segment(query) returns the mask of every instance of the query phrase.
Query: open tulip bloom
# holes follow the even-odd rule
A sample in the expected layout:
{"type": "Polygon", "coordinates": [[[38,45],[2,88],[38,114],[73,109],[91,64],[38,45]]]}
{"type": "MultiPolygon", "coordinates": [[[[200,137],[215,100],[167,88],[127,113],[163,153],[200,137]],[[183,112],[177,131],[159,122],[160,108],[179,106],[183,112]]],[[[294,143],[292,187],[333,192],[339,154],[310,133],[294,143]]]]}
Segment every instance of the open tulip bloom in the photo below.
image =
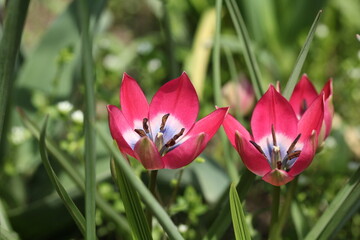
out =
{"type": "Polygon", "coordinates": [[[324,116],[324,94],[320,94],[312,103],[299,120],[289,102],[271,86],[258,102],[254,110],[251,120],[252,135],[233,117],[229,113],[226,117],[223,124],[225,131],[231,143],[239,153],[242,160],[248,169],[257,175],[261,176],[263,180],[273,185],[278,186],[285,184],[291,180],[309,166],[316,152],[318,135],[320,131],[324,116]]]}
{"type": "MultiPolygon", "coordinates": [[[[290,98],[290,102],[299,120],[301,118],[307,109],[312,103],[319,95],[316,90],[314,86],[308,78],[306,74],[304,74],[298,83],[295,87],[293,92],[290,98]]],[[[332,79],[329,79],[321,91],[324,95],[325,102],[324,109],[324,120],[322,126],[321,132],[319,138],[319,145],[329,136],[332,124],[332,120],[334,111],[332,100],[333,91],[332,86],[332,79]]]]}
{"type": "Polygon", "coordinates": [[[122,82],[120,90],[120,100],[121,110],[114,105],[108,105],[109,120],[109,124],[111,135],[116,141],[121,152],[126,155],[127,154],[139,160],[146,169],[153,170],[165,168],[173,169],[182,167],[192,162],[204,149],[209,141],[213,136],[221,125],[229,108],[220,108],[195,123],[199,109],[199,101],[195,90],[186,73],[175,79],[168,82],[161,87],[154,96],[150,104],[148,102],[143,92],[135,80],[125,73],[122,82]]]}

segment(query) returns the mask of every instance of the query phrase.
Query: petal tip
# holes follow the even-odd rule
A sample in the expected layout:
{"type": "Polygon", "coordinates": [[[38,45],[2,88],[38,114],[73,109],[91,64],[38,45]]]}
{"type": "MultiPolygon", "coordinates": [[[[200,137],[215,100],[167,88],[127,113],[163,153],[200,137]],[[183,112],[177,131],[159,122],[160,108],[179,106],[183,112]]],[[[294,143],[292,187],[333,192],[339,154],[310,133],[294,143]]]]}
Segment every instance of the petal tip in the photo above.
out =
{"type": "Polygon", "coordinates": [[[294,179],[294,177],[290,175],[290,174],[283,170],[277,169],[273,169],[272,171],[263,176],[263,180],[275,186],[281,186],[286,184],[294,179]]]}

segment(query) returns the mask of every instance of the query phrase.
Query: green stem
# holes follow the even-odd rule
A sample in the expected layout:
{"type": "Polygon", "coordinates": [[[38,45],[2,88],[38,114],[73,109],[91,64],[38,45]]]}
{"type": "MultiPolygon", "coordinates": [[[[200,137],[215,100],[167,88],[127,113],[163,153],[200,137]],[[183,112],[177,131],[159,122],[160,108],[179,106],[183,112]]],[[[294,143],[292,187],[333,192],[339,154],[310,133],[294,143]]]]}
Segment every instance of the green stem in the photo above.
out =
{"type": "Polygon", "coordinates": [[[273,186],[272,200],[271,211],[271,219],[270,230],[269,239],[271,240],[275,240],[275,233],[279,225],[278,221],[279,215],[280,196],[280,187],[278,186],[273,186]]]}
{"type": "Polygon", "coordinates": [[[285,200],[282,206],[280,213],[279,219],[278,228],[276,229],[275,236],[277,239],[280,239],[282,231],[284,227],[289,214],[291,204],[293,199],[296,192],[298,181],[298,177],[297,177],[289,184],[289,188],[285,197],[285,200]]]}
{"type": "Polygon", "coordinates": [[[176,184],[173,191],[170,199],[167,206],[167,209],[169,209],[172,204],[175,200],[179,189],[181,180],[184,170],[184,168],[180,169],[180,171],[176,180],[176,184]]]}
{"type": "MultiPolygon", "coordinates": [[[[150,171],[150,178],[148,188],[150,192],[151,192],[154,197],[156,197],[156,182],[158,170],[154,170],[150,171]]],[[[146,217],[149,225],[150,231],[152,231],[152,211],[148,208],[147,207],[146,213],[146,217]]]]}

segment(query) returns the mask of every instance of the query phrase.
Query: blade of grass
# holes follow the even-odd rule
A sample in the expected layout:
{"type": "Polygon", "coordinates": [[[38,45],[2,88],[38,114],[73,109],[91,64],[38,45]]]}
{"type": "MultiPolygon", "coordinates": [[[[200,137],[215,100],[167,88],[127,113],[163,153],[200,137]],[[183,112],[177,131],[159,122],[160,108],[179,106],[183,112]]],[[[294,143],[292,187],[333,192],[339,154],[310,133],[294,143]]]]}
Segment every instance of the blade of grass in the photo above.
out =
{"type": "Polygon", "coordinates": [[[310,46],[314,36],[316,28],[318,24],[322,11],[323,10],[320,10],[315,18],[315,19],[312,25],[308,34],[304,45],[300,52],[298,57],[294,68],[292,73],[291,74],[286,86],[283,92],[283,96],[288,99],[289,99],[292,92],[299,78],[300,73],[306,58],[309,51],[310,46]]]}
{"type": "MultiPolygon", "coordinates": [[[[54,142],[47,137],[45,138],[46,144],[46,148],[54,157],[69,176],[71,180],[75,183],[82,192],[85,192],[84,178],[82,174],[71,164],[72,160],[62,152],[54,142]]],[[[125,239],[130,238],[130,229],[128,224],[126,220],[120,215],[116,213],[112,206],[107,202],[96,192],[96,203],[98,207],[104,214],[107,218],[115,223],[117,228],[122,236],[126,237],[125,239]]],[[[34,137],[39,140],[40,138],[40,132],[38,127],[28,117],[22,110],[19,110],[21,118],[24,124],[34,137]]]]}
{"type": "Polygon", "coordinates": [[[46,119],[41,132],[39,145],[41,158],[46,171],[48,175],[58,194],[62,200],[65,206],[74,220],[79,229],[81,233],[85,236],[85,219],[84,217],[68,194],[63,186],[57,177],[56,174],[51,166],[50,162],[47,155],[45,138],[46,134],[46,128],[48,120],[48,118],[46,118],[46,119]]]}
{"type": "Polygon", "coordinates": [[[0,227],[0,239],[3,240],[17,240],[21,239],[19,237],[16,233],[12,232],[7,229],[5,229],[1,224],[0,227]]]}
{"type": "Polygon", "coordinates": [[[6,111],[7,104],[11,95],[13,83],[12,82],[13,79],[16,61],[20,45],[23,28],[27,14],[29,0],[13,0],[7,2],[7,5],[5,15],[4,29],[2,33],[2,36],[0,44],[0,136],[2,136],[2,132],[3,128],[6,111]]]}
{"type": "Polygon", "coordinates": [[[297,237],[299,240],[303,240],[307,232],[308,234],[309,230],[309,228],[307,220],[305,216],[304,217],[304,212],[303,210],[297,201],[293,201],[291,205],[291,214],[294,225],[296,231],[297,237]]]}
{"type": "Polygon", "coordinates": [[[135,190],[130,184],[128,180],[125,176],[123,170],[119,166],[119,164],[112,159],[111,162],[111,170],[114,180],[117,184],[119,189],[122,201],[123,201],[127,217],[133,233],[136,239],[151,240],[152,238],[151,232],[148,224],[143,210],[141,204],[138,194],[135,190]]]}
{"type": "Polygon", "coordinates": [[[97,132],[104,144],[108,149],[113,156],[116,161],[131,185],[139,194],[142,200],[147,207],[151,210],[158,221],[168,235],[170,239],[179,240],[183,238],[172,221],[163,208],[157,201],[151,193],[143,183],[136,177],[128,163],[123,157],[117,148],[113,146],[113,144],[108,141],[105,136],[102,132],[100,128],[96,126],[97,132]]]}
{"type": "Polygon", "coordinates": [[[95,145],[96,139],[95,131],[90,125],[95,122],[95,103],[93,62],[92,53],[92,39],[89,33],[89,28],[90,22],[89,11],[90,5],[88,0],[81,0],[79,3],[80,20],[81,24],[82,65],[82,78],[84,79],[85,89],[85,114],[84,118],[85,120],[84,124],[85,132],[85,205],[86,227],[86,240],[96,240],[95,208],[96,177],[96,147],[95,145]]]}
{"type": "MultiPolygon", "coordinates": [[[[220,47],[221,25],[221,18],[222,4],[222,0],[216,0],[216,21],[214,41],[213,58],[213,77],[214,81],[213,82],[215,102],[216,106],[222,106],[221,85],[221,75],[220,71],[221,67],[220,58],[220,47]]],[[[234,182],[238,177],[237,171],[233,161],[232,160],[229,153],[229,144],[225,132],[221,131],[220,135],[224,153],[225,162],[227,169],[228,173],[234,182]]]]}
{"type": "Polygon", "coordinates": [[[322,215],[315,225],[307,235],[305,239],[307,240],[316,239],[328,239],[332,236],[334,236],[352,215],[359,209],[360,205],[360,167],[351,178],[349,181],[336,196],[324,213],[322,215]]]}
{"type": "Polygon", "coordinates": [[[241,13],[237,4],[234,0],[225,0],[228,9],[235,28],[237,34],[239,39],[243,44],[244,47],[243,50],[245,60],[250,76],[254,89],[257,100],[262,96],[263,92],[261,84],[261,74],[257,63],[256,58],[251,46],[251,41],[246,27],[242,17],[241,13]]]}
{"type": "Polygon", "coordinates": [[[236,188],[235,183],[231,184],[229,195],[230,207],[230,208],[232,219],[235,234],[235,238],[238,240],[247,240],[251,239],[250,233],[247,225],[246,222],[245,216],[239,196],[236,190],[236,188]]]}
{"type": "MultiPolygon", "coordinates": [[[[204,238],[206,240],[218,239],[222,239],[223,236],[226,231],[229,227],[231,223],[230,209],[230,205],[228,199],[221,198],[225,203],[223,207],[221,208],[220,213],[218,209],[221,207],[218,207],[215,208],[218,213],[216,218],[211,225],[208,231],[208,232],[204,238]]],[[[236,187],[236,189],[241,199],[245,199],[246,194],[255,179],[256,176],[251,172],[247,169],[244,169],[244,171],[242,175],[241,174],[241,178],[236,187]]]]}

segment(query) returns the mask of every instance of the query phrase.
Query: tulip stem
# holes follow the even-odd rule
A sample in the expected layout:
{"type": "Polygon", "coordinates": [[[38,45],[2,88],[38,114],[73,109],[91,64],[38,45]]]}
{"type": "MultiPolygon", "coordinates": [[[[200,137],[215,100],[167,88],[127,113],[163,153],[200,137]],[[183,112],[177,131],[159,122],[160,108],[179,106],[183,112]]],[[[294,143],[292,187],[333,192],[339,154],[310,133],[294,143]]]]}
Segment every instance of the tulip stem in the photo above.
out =
{"type": "Polygon", "coordinates": [[[279,221],[278,223],[279,213],[280,195],[280,187],[278,186],[273,186],[272,200],[271,211],[271,217],[270,230],[269,239],[272,240],[276,239],[275,233],[277,232],[277,228],[279,227],[279,221]]]}
{"type": "Polygon", "coordinates": [[[172,194],[167,206],[167,211],[171,206],[174,201],[175,201],[178,191],[180,187],[180,184],[181,180],[184,170],[184,168],[181,168],[177,177],[173,192],[172,193],[172,194]]]}
{"type": "MultiPolygon", "coordinates": [[[[148,186],[149,190],[156,199],[156,182],[158,170],[153,170],[149,172],[150,177],[148,186]]],[[[152,230],[152,213],[150,209],[148,207],[146,210],[146,216],[149,226],[151,232],[152,230]]]]}

